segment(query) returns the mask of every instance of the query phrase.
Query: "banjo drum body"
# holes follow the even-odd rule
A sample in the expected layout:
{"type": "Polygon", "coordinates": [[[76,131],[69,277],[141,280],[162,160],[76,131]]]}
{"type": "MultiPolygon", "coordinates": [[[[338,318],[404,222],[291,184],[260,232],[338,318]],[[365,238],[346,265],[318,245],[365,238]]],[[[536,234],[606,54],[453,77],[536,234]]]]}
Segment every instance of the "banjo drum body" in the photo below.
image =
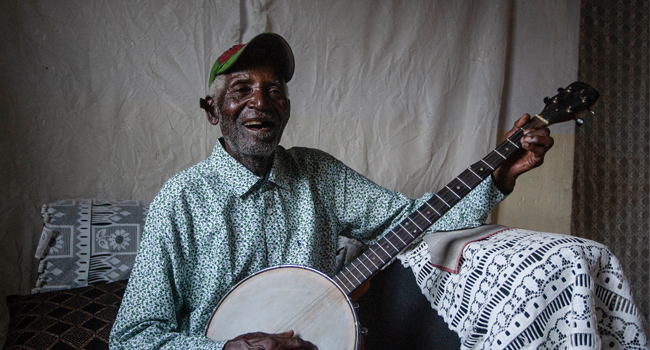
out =
{"type": "Polygon", "coordinates": [[[243,280],[232,289],[221,301],[214,313],[205,335],[212,340],[229,340],[246,333],[256,332],[277,333],[293,330],[295,335],[316,345],[319,350],[358,350],[360,337],[358,319],[350,300],[337,284],[324,274],[314,269],[302,266],[285,265],[265,269],[243,280]]]}

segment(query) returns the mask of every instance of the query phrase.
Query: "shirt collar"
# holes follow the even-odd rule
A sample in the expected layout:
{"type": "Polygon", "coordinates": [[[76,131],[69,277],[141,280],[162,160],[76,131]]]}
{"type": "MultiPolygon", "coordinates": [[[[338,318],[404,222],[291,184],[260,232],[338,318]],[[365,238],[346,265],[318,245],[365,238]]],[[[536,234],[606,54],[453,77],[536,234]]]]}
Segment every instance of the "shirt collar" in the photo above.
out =
{"type": "MultiPolygon", "coordinates": [[[[224,184],[228,187],[238,196],[242,196],[255,187],[259,187],[264,181],[264,177],[259,177],[253,173],[230,155],[225,149],[222,144],[224,138],[220,138],[214,147],[212,157],[215,165],[214,169],[224,184]]],[[[266,182],[271,183],[285,190],[290,190],[291,177],[290,166],[287,158],[286,151],[283,147],[279,146],[274,154],[274,160],[272,168],[266,182]]]]}
{"type": "Polygon", "coordinates": [[[270,182],[285,190],[291,190],[291,183],[294,178],[291,165],[290,158],[286,151],[282,146],[278,146],[274,154],[274,162],[271,170],[269,175],[268,182],[270,182]]]}

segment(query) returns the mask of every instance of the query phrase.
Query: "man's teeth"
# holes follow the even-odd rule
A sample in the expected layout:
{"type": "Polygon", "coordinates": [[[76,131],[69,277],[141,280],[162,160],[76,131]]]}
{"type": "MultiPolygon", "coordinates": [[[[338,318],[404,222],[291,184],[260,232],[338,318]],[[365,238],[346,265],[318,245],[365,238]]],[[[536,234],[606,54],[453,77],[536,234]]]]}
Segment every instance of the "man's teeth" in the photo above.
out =
{"type": "Polygon", "coordinates": [[[249,121],[244,123],[244,126],[249,127],[269,127],[273,125],[273,123],[271,122],[253,121],[249,121]]]}

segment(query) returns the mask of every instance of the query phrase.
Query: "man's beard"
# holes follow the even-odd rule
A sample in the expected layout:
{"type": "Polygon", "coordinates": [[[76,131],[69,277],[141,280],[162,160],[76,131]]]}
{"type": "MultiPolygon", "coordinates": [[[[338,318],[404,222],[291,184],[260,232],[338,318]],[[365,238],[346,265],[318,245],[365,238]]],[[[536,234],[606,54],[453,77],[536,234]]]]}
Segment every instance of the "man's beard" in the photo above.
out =
{"type": "Polygon", "coordinates": [[[276,124],[270,132],[251,134],[243,124],[236,122],[230,122],[222,118],[222,132],[224,139],[229,146],[232,153],[241,156],[269,156],[274,152],[278,145],[283,132],[284,126],[282,123],[282,119],[274,118],[272,114],[264,112],[255,111],[255,117],[265,119],[274,120],[276,124]]]}

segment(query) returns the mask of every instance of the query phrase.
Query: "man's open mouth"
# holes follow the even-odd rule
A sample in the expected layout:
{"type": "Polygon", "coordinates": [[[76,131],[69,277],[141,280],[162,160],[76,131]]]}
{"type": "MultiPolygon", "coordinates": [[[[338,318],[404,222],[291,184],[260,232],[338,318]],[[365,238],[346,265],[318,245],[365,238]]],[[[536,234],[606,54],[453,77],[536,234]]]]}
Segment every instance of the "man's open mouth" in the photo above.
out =
{"type": "Polygon", "coordinates": [[[275,126],[275,123],[271,121],[249,121],[244,123],[244,127],[251,129],[260,129],[271,128],[275,126]]]}

